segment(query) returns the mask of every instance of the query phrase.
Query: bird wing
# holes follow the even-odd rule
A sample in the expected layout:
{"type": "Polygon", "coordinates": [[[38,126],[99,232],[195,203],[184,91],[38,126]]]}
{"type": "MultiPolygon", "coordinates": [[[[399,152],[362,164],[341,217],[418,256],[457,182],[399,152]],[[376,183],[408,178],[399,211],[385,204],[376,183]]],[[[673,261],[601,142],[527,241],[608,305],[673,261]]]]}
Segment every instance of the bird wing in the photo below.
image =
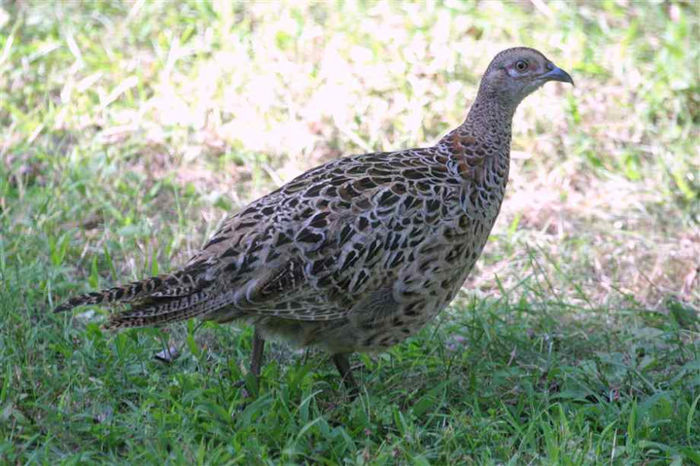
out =
{"type": "MultiPolygon", "coordinates": [[[[226,291],[230,299],[230,306],[206,316],[215,320],[229,320],[237,313],[275,316],[297,320],[329,320],[343,317],[369,292],[395,280],[393,272],[409,255],[399,247],[406,246],[410,239],[417,241],[418,231],[425,231],[426,219],[412,222],[423,210],[424,202],[409,179],[402,175],[402,170],[416,163],[404,153],[367,154],[338,160],[303,175],[277,191],[259,200],[224,224],[201,253],[203,257],[212,254],[223,260],[221,266],[229,271],[219,275],[237,282],[226,291]]],[[[438,202],[431,202],[431,208],[438,208],[438,202]]]]}

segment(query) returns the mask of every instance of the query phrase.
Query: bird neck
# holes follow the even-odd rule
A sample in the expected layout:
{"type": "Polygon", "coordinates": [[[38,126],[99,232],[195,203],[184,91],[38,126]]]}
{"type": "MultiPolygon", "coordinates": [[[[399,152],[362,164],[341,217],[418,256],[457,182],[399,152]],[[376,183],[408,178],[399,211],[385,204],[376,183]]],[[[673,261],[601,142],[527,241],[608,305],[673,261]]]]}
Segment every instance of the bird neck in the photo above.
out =
{"type": "Polygon", "coordinates": [[[438,148],[448,155],[448,161],[449,171],[460,179],[467,179],[470,185],[484,185],[502,192],[507,182],[510,160],[510,148],[512,124],[514,109],[500,102],[499,97],[489,96],[480,89],[479,95],[472,106],[466,120],[458,127],[443,137],[438,144],[438,148]]]}
{"type": "Polygon", "coordinates": [[[484,135],[493,143],[504,143],[509,147],[511,137],[513,116],[517,105],[510,105],[506,102],[502,102],[498,95],[494,95],[486,88],[482,86],[462,126],[468,132],[484,135]]]}
{"type": "Polygon", "coordinates": [[[457,128],[445,136],[441,142],[453,152],[468,155],[461,148],[474,143],[480,146],[482,150],[473,155],[484,160],[492,160],[488,165],[494,163],[507,165],[509,161],[510,146],[512,129],[512,120],[515,109],[500,102],[498,98],[488,94],[481,88],[479,93],[469,112],[465,121],[457,128]]]}

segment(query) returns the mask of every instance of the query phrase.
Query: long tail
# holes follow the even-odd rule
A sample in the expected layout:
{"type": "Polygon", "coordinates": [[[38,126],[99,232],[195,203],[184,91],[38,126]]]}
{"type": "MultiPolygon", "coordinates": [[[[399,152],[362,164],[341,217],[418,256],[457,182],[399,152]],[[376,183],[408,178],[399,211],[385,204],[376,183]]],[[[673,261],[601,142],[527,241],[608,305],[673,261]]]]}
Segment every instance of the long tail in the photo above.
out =
{"type": "Polygon", "coordinates": [[[79,306],[101,304],[113,305],[123,303],[131,305],[128,310],[112,315],[105,327],[110,328],[120,328],[159,325],[187,319],[223,306],[213,290],[213,280],[208,278],[211,264],[198,263],[171,274],[153,277],[112,288],[75,297],[55,308],[54,312],[66,311],[79,306]]]}
{"type": "Polygon", "coordinates": [[[111,329],[162,325],[199,316],[204,316],[210,312],[221,308],[233,301],[233,292],[213,295],[206,290],[182,298],[173,299],[163,303],[132,306],[129,310],[111,316],[104,328],[111,329]]]}
{"type": "Polygon", "coordinates": [[[156,292],[161,288],[168,276],[156,276],[139,281],[135,281],[128,284],[111,288],[74,297],[55,308],[53,312],[60,312],[67,311],[79,306],[88,305],[119,303],[127,303],[132,302],[156,292]]]}

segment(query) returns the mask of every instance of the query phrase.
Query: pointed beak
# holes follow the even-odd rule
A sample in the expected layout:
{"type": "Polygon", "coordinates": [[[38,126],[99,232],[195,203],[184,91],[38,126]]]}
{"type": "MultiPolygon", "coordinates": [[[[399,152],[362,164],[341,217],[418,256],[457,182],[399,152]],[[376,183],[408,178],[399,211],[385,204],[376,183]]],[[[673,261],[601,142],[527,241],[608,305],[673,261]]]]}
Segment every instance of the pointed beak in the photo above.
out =
{"type": "Polygon", "coordinates": [[[567,82],[574,85],[574,82],[570,75],[565,71],[550,63],[548,68],[552,67],[548,72],[540,76],[547,81],[554,81],[567,82]]]}

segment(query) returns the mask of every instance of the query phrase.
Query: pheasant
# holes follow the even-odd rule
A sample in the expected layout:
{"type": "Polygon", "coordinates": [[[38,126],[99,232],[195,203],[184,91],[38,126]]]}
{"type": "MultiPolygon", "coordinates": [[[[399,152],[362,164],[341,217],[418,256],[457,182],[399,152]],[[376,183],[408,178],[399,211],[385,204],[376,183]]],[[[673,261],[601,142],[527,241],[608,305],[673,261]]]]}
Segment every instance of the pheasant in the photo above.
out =
{"type": "Polygon", "coordinates": [[[431,147],[347,156],[313,168],[226,219],[208,242],[181,268],[171,273],[72,298],[55,309],[56,313],[84,305],[127,303],[129,308],[112,314],[105,326],[109,329],[161,325],[193,318],[222,322],[240,321],[255,325],[250,371],[259,378],[265,339],[281,338],[298,347],[316,346],[329,352],[347,388],[356,395],[357,389],[347,358],[351,352],[382,351],[416,333],[454,298],[479,257],[501,207],[508,177],[512,118],[519,103],[547,81],[573,82],[572,78],[535,49],[517,46],[496,54],[481,80],[477,96],[464,122],[431,147]]]}

